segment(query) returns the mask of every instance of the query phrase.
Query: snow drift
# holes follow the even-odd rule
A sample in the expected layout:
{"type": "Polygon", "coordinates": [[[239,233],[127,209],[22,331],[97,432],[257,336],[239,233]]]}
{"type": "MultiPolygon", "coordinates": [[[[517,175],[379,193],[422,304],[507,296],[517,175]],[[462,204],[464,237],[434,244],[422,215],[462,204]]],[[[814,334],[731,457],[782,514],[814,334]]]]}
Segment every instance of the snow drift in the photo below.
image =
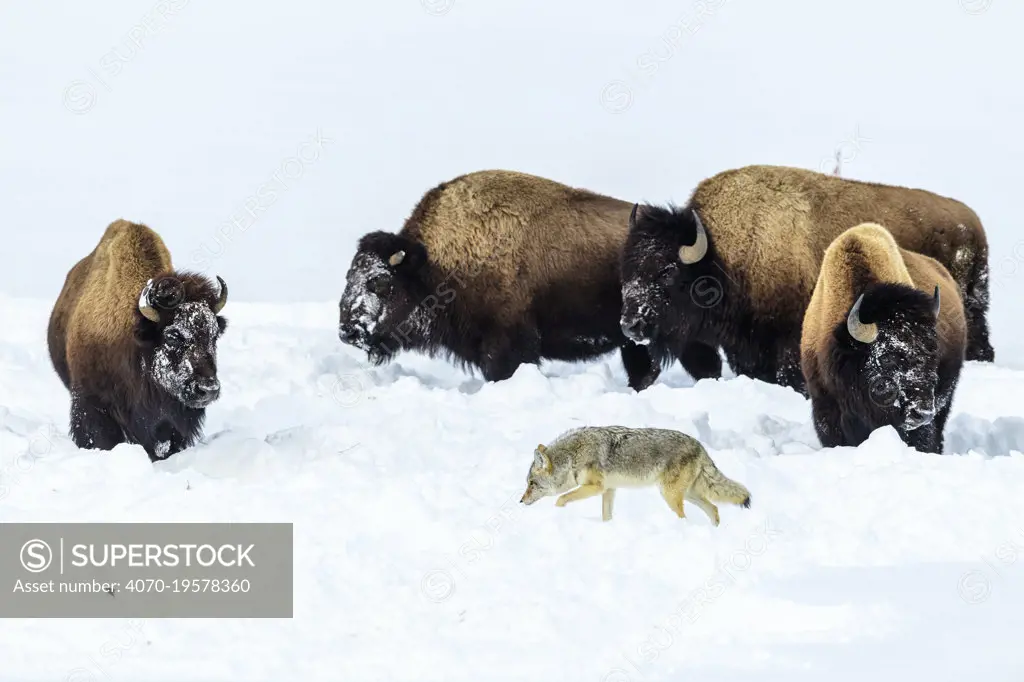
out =
{"type": "Polygon", "coordinates": [[[286,521],[295,523],[295,614],[290,621],[198,620],[6,620],[0,624],[5,679],[114,680],[342,679],[381,680],[668,680],[699,671],[713,679],[799,680],[924,677],[950,680],[971,673],[1002,681],[1021,670],[1017,637],[1024,623],[1024,583],[1019,556],[1024,547],[1024,407],[1008,397],[1024,392],[1024,372],[968,362],[953,408],[945,456],[923,455],[904,446],[891,428],[879,430],[859,448],[820,450],[810,419],[810,404],[794,391],[734,376],[694,383],[676,367],[640,395],[628,389],[616,356],[591,364],[524,366],[506,382],[486,384],[441,362],[406,354],[390,365],[374,369],[334,337],[335,303],[292,305],[228,304],[229,327],[218,352],[223,396],[211,409],[203,443],[153,466],[140,446],[122,445],[109,452],[77,450],[67,437],[67,395],[49,364],[43,341],[48,303],[3,297],[0,302],[0,521],[286,521]],[[754,495],[751,510],[724,506],[719,529],[696,512],[681,522],[666,508],[656,490],[620,490],[613,521],[601,523],[599,498],[557,509],[545,500],[527,509],[519,504],[534,446],[571,427],[589,423],[676,428],[701,439],[723,473],[744,483],[754,495]]]}

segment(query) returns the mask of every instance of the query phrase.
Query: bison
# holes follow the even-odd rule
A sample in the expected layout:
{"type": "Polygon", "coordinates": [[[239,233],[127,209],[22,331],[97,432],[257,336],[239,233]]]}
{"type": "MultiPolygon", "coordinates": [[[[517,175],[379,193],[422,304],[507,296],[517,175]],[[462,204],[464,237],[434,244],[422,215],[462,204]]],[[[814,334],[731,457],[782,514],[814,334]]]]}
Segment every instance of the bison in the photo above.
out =
{"type": "Polygon", "coordinates": [[[804,320],[801,341],[802,370],[811,397],[814,423],[823,447],[859,445],[874,430],[887,424],[894,427],[906,443],[921,451],[942,454],[943,432],[965,355],[967,328],[958,285],[941,262],[899,247],[887,228],[868,222],[845,231],[827,248],[804,320]]]}
{"type": "Polygon", "coordinates": [[[844,230],[867,221],[885,224],[901,247],[936,258],[952,273],[965,303],[968,332],[967,359],[993,361],[986,320],[988,301],[987,239],[977,214],[961,202],[922,190],[855,181],[805,170],[774,166],[750,166],[719,173],[699,183],[685,207],[640,206],[630,220],[630,232],[623,253],[623,331],[636,342],[648,344],[654,363],[665,363],[678,356],[686,370],[696,376],[720,376],[721,360],[715,349],[721,346],[732,369],[741,374],[794,388],[806,394],[799,356],[801,325],[826,247],[844,230]]]}
{"type": "Polygon", "coordinates": [[[48,329],[48,347],[54,369],[71,395],[70,434],[77,447],[108,450],[123,442],[140,443],[154,462],[192,445],[200,433],[206,409],[221,393],[216,368],[216,345],[228,322],[219,314],[227,301],[228,287],[219,276],[216,284],[198,274],[174,271],[168,250],[157,233],[143,225],[120,220],[109,225],[96,248],[70,270],[51,314],[48,329]]]}
{"type": "Polygon", "coordinates": [[[362,236],[351,264],[340,304],[339,339],[365,351],[373,364],[384,364],[402,349],[449,357],[465,367],[478,369],[487,381],[506,380],[522,363],[539,363],[543,358],[579,362],[619,348],[630,386],[638,391],[653,382],[661,368],[652,365],[647,349],[626,339],[618,323],[621,304],[619,257],[626,238],[631,203],[528,174],[499,170],[473,172],[440,184],[425,193],[397,234],[379,231],[362,236]]]}

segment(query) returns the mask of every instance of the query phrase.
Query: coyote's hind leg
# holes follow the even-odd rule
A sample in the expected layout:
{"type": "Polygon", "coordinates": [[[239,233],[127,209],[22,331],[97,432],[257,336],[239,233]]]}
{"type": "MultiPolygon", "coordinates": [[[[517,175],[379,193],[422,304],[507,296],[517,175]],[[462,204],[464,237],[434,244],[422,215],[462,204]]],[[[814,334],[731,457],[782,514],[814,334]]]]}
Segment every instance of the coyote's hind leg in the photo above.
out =
{"type": "Polygon", "coordinates": [[[709,518],[716,527],[720,525],[720,517],[718,508],[710,501],[698,495],[691,493],[691,495],[686,498],[700,508],[709,518]]]}

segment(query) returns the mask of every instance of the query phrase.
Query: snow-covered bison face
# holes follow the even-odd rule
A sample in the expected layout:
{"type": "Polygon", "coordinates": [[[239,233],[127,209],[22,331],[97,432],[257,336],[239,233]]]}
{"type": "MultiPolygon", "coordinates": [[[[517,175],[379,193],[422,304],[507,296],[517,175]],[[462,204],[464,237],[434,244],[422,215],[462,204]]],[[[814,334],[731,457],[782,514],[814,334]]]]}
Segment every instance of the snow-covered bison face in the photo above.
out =
{"type": "MultiPolygon", "coordinates": [[[[938,338],[936,322],[940,304],[937,289],[933,297],[900,285],[884,284],[873,288],[859,298],[848,315],[845,325],[860,361],[848,370],[859,376],[872,412],[887,415],[882,421],[905,431],[911,431],[931,423],[950,396],[936,396],[938,377],[938,338]]],[[[868,425],[874,429],[884,424],[878,423],[868,425]]]]}
{"type": "Polygon", "coordinates": [[[227,286],[218,278],[222,290],[215,296],[193,296],[189,290],[196,288],[195,282],[185,282],[173,277],[167,277],[147,285],[139,299],[139,311],[145,319],[138,335],[145,350],[143,357],[144,367],[156,384],[187,407],[202,410],[220,396],[220,383],[217,376],[216,357],[217,341],[226,328],[227,321],[217,314],[226,302],[227,286]]]}
{"type": "MultiPolygon", "coordinates": [[[[696,213],[687,209],[682,210],[635,206],[630,217],[628,235],[623,251],[621,272],[623,308],[620,323],[624,334],[636,343],[648,344],[668,326],[685,326],[685,316],[691,306],[684,294],[705,279],[715,279],[699,276],[706,268],[708,245],[707,235],[696,213]]],[[[708,308],[705,300],[690,296],[699,308],[708,308]]],[[[705,298],[716,290],[701,291],[705,298]]],[[[720,301],[721,285],[716,289],[720,301]]]]}
{"type": "Polygon", "coordinates": [[[413,313],[423,298],[417,272],[425,263],[425,249],[420,245],[398,236],[385,233],[372,233],[362,239],[347,274],[346,285],[339,304],[339,338],[345,343],[366,351],[370,361],[376,364],[387,362],[399,350],[408,344],[404,341],[417,331],[411,327],[416,323],[413,313]]]}

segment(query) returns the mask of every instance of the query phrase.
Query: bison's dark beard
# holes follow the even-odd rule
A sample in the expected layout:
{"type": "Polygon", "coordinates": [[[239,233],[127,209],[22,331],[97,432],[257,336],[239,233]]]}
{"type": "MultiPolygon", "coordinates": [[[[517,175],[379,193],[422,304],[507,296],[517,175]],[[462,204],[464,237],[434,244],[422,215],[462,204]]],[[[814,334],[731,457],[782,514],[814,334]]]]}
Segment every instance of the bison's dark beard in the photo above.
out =
{"type": "Polygon", "coordinates": [[[398,352],[402,350],[404,345],[400,341],[395,334],[382,335],[376,334],[369,337],[364,338],[355,344],[367,353],[367,357],[369,362],[376,366],[384,365],[390,362],[398,352]]]}
{"type": "Polygon", "coordinates": [[[368,361],[375,366],[380,366],[389,363],[393,358],[395,353],[389,349],[377,348],[367,348],[366,350],[368,361]]]}
{"type": "Polygon", "coordinates": [[[369,361],[374,365],[383,365],[390,361],[405,345],[395,333],[368,333],[363,329],[359,329],[354,333],[342,336],[342,340],[345,344],[361,350],[365,352],[369,361]]]}

